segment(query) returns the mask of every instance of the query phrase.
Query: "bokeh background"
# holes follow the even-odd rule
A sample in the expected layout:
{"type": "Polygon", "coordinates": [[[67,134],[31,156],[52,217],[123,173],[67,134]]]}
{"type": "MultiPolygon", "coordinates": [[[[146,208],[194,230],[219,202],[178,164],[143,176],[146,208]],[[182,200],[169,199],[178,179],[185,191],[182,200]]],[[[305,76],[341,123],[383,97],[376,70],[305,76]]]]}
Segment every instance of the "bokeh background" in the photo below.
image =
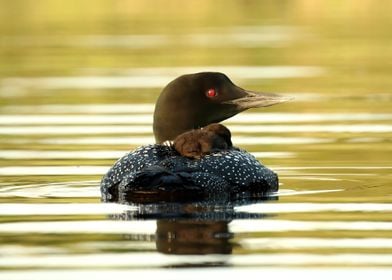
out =
{"type": "Polygon", "coordinates": [[[366,94],[388,92],[391,86],[389,76],[391,68],[391,5],[390,1],[257,1],[156,1],[152,2],[138,1],[33,1],[0,1],[1,62],[1,77],[76,76],[98,74],[138,67],[184,66],[263,65],[293,65],[325,67],[326,73],[299,83],[296,79],[263,81],[263,88],[275,91],[293,91],[366,94]]]}
{"type": "MultiPolygon", "coordinates": [[[[253,1],[249,0],[130,1],[54,0],[0,0],[0,232],[2,243],[0,247],[0,269],[4,269],[4,279],[35,275],[37,279],[67,277],[52,271],[58,269],[82,269],[93,274],[95,269],[112,269],[163,268],[169,266],[293,267],[386,268],[392,264],[391,192],[392,124],[392,1],[356,0],[332,1],[306,0],[253,1]],[[225,245],[232,254],[230,261],[223,256],[171,258],[168,254],[157,253],[154,216],[147,221],[138,220],[135,214],[148,210],[137,208],[129,225],[107,220],[106,214],[120,210],[100,205],[99,180],[116,159],[138,146],[152,142],[152,114],[155,101],[164,85],[179,75],[208,70],[224,72],[239,86],[249,89],[273,92],[295,97],[294,101],[263,109],[253,109],[225,122],[234,134],[233,143],[247,150],[279,174],[281,185],[279,199],[241,209],[241,213],[274,214],[263,219],[236,220],[218,225],[230,239],[225,245]]],[[[203,238],[197,238],[192,248],[202,247],[203,238]]],[[[192,225],[182,225],[181,230],[193,229],[192,225]]]]}

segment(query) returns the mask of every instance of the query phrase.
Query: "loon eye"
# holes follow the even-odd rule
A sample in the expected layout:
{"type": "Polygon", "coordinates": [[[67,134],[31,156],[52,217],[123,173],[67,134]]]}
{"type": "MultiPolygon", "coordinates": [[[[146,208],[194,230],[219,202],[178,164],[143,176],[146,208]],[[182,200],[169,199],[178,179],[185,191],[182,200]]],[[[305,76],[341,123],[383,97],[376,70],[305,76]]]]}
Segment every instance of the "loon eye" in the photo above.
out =
{"type": "Polygon", "coordinates": [[[218,96],[218,94],[217,90],[216,90],[213,88],[209,89],[208,90],[206,93],[207,97],[211,98],[214,97],[218,96]]]}

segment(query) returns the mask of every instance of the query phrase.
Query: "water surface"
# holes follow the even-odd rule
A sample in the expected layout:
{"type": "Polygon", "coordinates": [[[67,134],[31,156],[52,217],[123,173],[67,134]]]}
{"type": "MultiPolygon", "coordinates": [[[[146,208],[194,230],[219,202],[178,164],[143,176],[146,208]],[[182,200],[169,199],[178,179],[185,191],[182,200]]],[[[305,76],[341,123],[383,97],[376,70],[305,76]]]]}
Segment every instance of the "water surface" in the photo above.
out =
{"type": "Polygon", "coordinates": [[[372,1],[331,3],[302,1],[254,2],[228,1],[192,1],[184,7],[157,1],[157,11],[138,1],[92,3],[82,0],[90,9],[68,3],[58,6],[56,1],[0,1],[0,202],[0,268],[3,279],[72,279],[84,277],[157,277],[165,279],[228,275],[240,277],[262,272],[266,276],[295,276],[322,279],[350,276],[375,277],[389,275],[392,262],[392,175],[392,83],[390,79],[392,55],[390,31],[390,4],[374,5],[372,1]],[[281,190],[266,200],[241,200],[224,205],[210,203],[100,204],[99,180],[117,158],[140,145],[153,142],[152,115],[155,101],[162,87],[170,80],[181,74],[207,70],[222,71],[241,87],[293,96],[295,101],[263,109],[253,109],[224,122],[232,131],[234,144],[246,149],[279,174],[281,190]],[[225,9],[224,15],[213,11],[225,9]]]}

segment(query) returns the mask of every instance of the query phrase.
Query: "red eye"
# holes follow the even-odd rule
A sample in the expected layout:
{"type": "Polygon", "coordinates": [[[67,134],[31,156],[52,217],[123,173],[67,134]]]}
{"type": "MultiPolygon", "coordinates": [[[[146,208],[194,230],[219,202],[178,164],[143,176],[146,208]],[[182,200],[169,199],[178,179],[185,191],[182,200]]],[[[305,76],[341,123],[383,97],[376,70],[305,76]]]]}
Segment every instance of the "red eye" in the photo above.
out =
{"type": "Polygon", "coordinates": [[[209,97],[215,97],[219,94],[218,93],[215,89],[212,88],[208,90],[206,94],[208,98],[209,97]]]}

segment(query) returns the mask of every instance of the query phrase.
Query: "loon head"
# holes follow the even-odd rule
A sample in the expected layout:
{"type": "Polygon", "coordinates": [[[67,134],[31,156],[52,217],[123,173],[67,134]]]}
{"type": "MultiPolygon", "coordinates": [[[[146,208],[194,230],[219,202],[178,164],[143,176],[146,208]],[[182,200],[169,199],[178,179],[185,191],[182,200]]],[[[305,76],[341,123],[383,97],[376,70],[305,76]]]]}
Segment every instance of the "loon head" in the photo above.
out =
{"type": "Polygon", "coordinates": [[[222,121],[250,108],[265,107],[284,102],[290,100],[290,98],[270,93],[262,93],[245,90],[237,86],[224,74],[216,72],[200,72],[202,73],[189,74],[178,77],[167,85],[162,91],[155,105],[153,129],[156,142],[161,143],[174,140],[175,137],[186,131],[222,121]]]}

